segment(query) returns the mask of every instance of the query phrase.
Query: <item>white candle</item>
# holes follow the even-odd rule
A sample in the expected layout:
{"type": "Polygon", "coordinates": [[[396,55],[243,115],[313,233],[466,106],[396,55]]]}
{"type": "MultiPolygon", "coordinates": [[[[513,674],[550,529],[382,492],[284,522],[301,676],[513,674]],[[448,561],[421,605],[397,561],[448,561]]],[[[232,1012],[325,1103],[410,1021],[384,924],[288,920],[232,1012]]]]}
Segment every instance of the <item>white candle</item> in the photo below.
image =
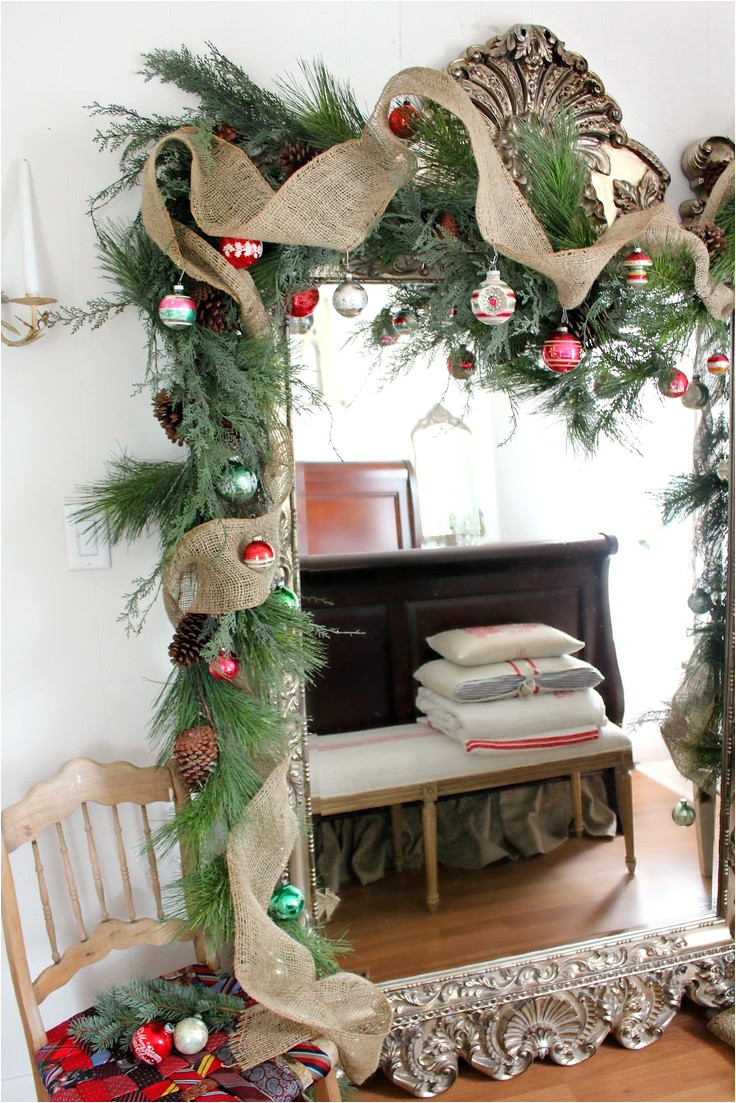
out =
{"type": "Polygon", "coordinates": [[[24,289],[26,296],[38,296],[40,292],[40,285],[33,218],[31,188],[30,163],[24,159],[20,162],[19,185],[19,206],[21,226],[24,289]]]}

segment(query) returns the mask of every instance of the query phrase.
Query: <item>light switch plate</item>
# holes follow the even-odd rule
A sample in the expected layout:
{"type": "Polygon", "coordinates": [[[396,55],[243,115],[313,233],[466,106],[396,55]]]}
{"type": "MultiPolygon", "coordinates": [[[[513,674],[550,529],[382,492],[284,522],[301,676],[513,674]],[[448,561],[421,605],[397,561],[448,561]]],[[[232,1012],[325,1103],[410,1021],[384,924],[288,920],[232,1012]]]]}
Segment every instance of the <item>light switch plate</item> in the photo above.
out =
{"type": "Polygon", "coordinates": [[[105,569],[111,567],[110,546],[105,534],[98,529],[93,531],[89,526],[89,522],[74,522],[74,515],[79,507],[74,505],[64,505],[64,512],[68,566],[70,570],[82,570],[105,569]]]}

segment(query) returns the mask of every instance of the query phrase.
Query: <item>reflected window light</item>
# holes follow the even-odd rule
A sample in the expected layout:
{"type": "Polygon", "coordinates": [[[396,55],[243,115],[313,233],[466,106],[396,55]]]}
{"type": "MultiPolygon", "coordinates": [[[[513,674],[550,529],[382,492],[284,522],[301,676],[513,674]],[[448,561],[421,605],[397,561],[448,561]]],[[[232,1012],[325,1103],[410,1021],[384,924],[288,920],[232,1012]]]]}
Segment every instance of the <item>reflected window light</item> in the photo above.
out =
{"type": "Polygon", "coordinates": [[[454,546],[480,543],[485,534],[482,514],[479,505],[475,482],[471,431],[463,422],[438,403],[416,424],[411,434],[418,494],[423,546],[454,546]]]}

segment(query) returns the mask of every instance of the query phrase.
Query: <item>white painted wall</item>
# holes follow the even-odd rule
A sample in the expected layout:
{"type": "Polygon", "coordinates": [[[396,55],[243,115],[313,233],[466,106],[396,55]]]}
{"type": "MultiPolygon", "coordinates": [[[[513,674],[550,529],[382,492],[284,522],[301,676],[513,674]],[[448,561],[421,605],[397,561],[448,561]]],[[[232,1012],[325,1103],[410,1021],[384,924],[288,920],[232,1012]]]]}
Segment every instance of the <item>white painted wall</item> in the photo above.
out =
{"type": "MultiPolygon", "coordinates": [[[[18,162],[23,156],[31,161],[43,292],[67,304],[80,304],[104,291],[95,261],[92,230],[85,213],[86,199],[115,177],[116,159],[92,146],[96,125],[83,106],[93,102],[126,104],[145,113],[177,111],[184,99],[176,91],[137,77],[142,51],[185,44],[199,52],[209,39],[247,70],[256,82],[271,88],[277,75],[296,71],[296,59],[320,56],[335,74],[351,79],[359,99],[372,108],[385,81],[401,68],[416,65],[442,68],[466,48],[519,21],[543,22],[588,60],[620,103],[629,133],[658,153],[674,174],[668,200],[675,210],[689,191],[677,168],[683,147],[706,134],[733,134],[733,5],[729,2],[543,2],[303,2],[244,2],[2,3],[2,195],[3,291],[22,295],[17,193],[18,162]]],[[[116,621],[131,580],[148,572],[156,554],[151,541],[113,549],[110,571],[69,573],[66,565],[62,508],[77,486],[101,477],[110,452],[124,448],[141,457],[160,458],[176,455],[150,413],[148,396],[134,393],[144,368],[141,333],[133,316],[118,318],[98,332],[54,330],[30,348],[3,351],[3,804],[18,798],[39,776],[50,773],[72,754],[147,761],[145,733],[153,696],[170,669],[165,651],[171,634],[160,606],[154,610],[142,635],[129,639],[116,621]]],[[[548,522],[561,523],[547,479],[564,450],[555,432],[527,423],[497,468],[503,538],[568,535],[568,521],[550,534],[548,522]],[[537,457],[529,474],[519,476],[520,457],[537,457]]],[[[4,1083],[27,1073],[27,1062],[3,960],[3,1099],[30,1098],[23,1081],[4,1083]]],[[[619,517],[591,510],[589,527],[616,531],[619,517]]],[[[670,437],[683,433],[683,411],[665,408],[670,437]]],[[[144,970],[138,960],[110,967],[110,978],[144,970]]],[[[134,212],[137,197],[131,195],[111,212],[120,218],[134,212]]]]}

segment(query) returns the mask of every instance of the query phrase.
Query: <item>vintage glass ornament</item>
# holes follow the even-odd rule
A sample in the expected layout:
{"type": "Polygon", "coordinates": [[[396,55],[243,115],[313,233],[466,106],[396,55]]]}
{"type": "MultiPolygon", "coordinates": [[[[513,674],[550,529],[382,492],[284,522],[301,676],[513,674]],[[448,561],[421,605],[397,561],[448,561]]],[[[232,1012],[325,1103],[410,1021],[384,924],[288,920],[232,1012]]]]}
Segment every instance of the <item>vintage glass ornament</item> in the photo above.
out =
{"type": "Polygon", "coordinates": [[[411,139],[415,133],[420,114],[417,108],[413,106],[409,100],[405,100],[402,104],[397,105],[389,112],[388,121],[391,132],[396,136],[402,139],[411,139]]]}
{"type": "Polygon", "coordinates": [[[258,489],[258,479],[255,473],[248,467],[236,460],[231,460],[217,488],[218,495],[224,500],[232,504],[239,505],[246,504],[252,500],[258,489]]]}
{"type": "Polygon", "coordinates": [[[272,593],[275,598],[288,609],[294,610],[298,607],[299,601],[295,592],[282,583],[280,583],[274,589],[272,593]]]}
{"type": "Polygon", "coordinates": [[[391,324],[396,335],[401,336],[405,336],[415,331],[418,326],[418,320],[415,314],[411,311],[399,311],[392,317],[391,324]]]}
{"type": "Polygon", "coordinates": [[[303,912],[305,905],[304,895],[298,887],[287,883],[279,886],[274,892],[269,903],[268,910],[273,919],[284,920],[297,919],[303,912]]]}
{"type": "Polygon", "coordinates": [[[475,368],[475,359],[471,351],[467,347],[463,347],[451,353],[447,361],[447,370],[454,379],[465,380],[471,375],[475,368]]]}
{"type": "Polygon", "coordinates": [[[289,328],[289,332],[293,335],[304,335],[313,327],[314,323],[313,315],[307,315],[302,318],[289,316],[288,322],[289,328]]]}
{"type": "Polygon", "coordinates": [[[686,408],[694,410],[703,410],[710,400],[710,390],[699,379],[695,378],[690,381],[688,388],[682,396],[682,403],[686,408]]]}
{"type": "Polygon", "coordinates": [[[134,1033],[131,1042],[131,1049],[137,1060],[149,1065],[157,1065],[166,1057],[170,1056],[173,1046],[173,1029],[170,1025],[157,1021],[152,1021],[141,1026],[134,1033]]]}
{"type": "Polygon", "coordinates": [[[703,588],[697,588],[690,596],[687,601],[689,609],[696,615],[703,615],[709,612],[713,607],[712,599],[709,593],[703,588]]]}
{"type": "Polygon", "coordinates": [[[243,561],[252,568],[257,569],[264,569],[270,567],[274,563],[276,556],[275,551],[271,544],[261,538],[256,538],[245,546],[242,555],[243,561]]]}
{"type": "Polygon", "coordinates": [[[471,293],[471,307],[476,318],[485,325],[498,325],[507,322],[513,314],[516,306],[516,296],[512,288],[502,280],[498,269],[492,268],[481,285],[471,293]]]}
{"type": "Polygon", "coordinates": [[[209,1031],[203,1020],[197,1015],[180,1020],[176,1025],[173,1034],[173,1044],[177,1051],[184,1055],[191,1055],[200,1052],[206,1046],[209,1036],[209,1031]]]}
{"type": "Polygon", "coordinates": [[[686,799],[682,798],[674,806],[672,812],[672,819],[679,827],[690,827],[695,822],[696,816],[696,812],[694,808],[686,799]]]}
{"type": "Polygon", "coordinates": [[[566,325],[561,325],[554,332],[543,344],[541,353],[544,364],[551,370],[560,374],[569,372],[578,366],[583,356],[583,347],[579,339],[570,333],[566,325]]]}
{"type": "Polygon", "coordinates": [[[637,248],[623,259],[623,265],[626,270],[627,285],[639,287],[648,284],[648,270],[652,265],[652,259],[646,254],[637,248]]]}
{"type": "Polygon", "coordinates": [[[337,286],[333,294],[333,305],[338,314],[347,318],[358,317],[368,302],[368,294],[365,289],[351,274],[347,274],[345,280],[337,286]]]}
{"type": "Polygon", "coordinates": [[[711,374],[718,375],[726,373],[730,366],[730,361],[728,356],[722,353],[718,353],[709,357],[707,361],[707,369],[711,374]]]}
{"type": "Polygon", "coordinates": [[[231,266],[237,269],[246,269],[256,263],[263,255],[263,244],[260,240],[224,237],[219,240],[218,250],[231,266]]]}
{"type": "Polygon", "coordinates": [[[239,675],[241,667],[240,663],[236,656],[229,654],[222,650],[219,655],[215,657],[209,665],[209,671],[212,676],[218,680],[227,681],[232,681],[239,675]]]}
{"type": "Polygon", "coordinates": [[[689,385],[689,381],[686,375],[680,370],[673,369],[673,370],[661,374],[658,379],[658,388],[665,397],[676,398],[682,398],[688,390],[689,385]]]}
{"type": "Polygon", "coordinates": [[[319,291],[315,288],[308,288],[295,291],[290,296],[289,301],[288,312],[292,317],[301,318],[306,316],[312,314],[319,300],[319,291]]]}
{"type": "Polygon", "coordinates": [[[453,306],[449,311],[445,319],[439,323],[442,328],[451,328],[454,324],[458,313],[457,308],[453,306]]]}
{"type": "Polygon", "coordinates": [[[177,283],[174,287],[173,293],[164,296],[160,302],[158,310],[161,322],[168,328],[177,329],[188,328],[193,324],[196,318],[196,305],[192,299],[184,294],[183,284],[177,283]]]}
{"type": "Polygon", "coordinates": [[[729,460],[725,458],[719,462],[716,467],[716,472],[719,478],[723,482],[729,482],[730,467],[729,460]]]}

